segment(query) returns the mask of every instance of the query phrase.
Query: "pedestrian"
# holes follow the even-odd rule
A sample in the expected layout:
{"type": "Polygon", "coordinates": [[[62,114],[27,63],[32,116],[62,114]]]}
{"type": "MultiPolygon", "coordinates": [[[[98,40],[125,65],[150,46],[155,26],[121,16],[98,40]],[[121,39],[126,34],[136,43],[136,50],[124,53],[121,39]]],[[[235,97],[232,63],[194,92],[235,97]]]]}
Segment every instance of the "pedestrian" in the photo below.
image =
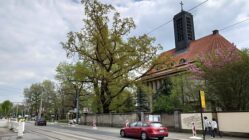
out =
{"type": "Polygon", "coordinates": [[[126,120],[125,125],[125,127],[128,127],[129,125],[129,120],[126,120]]]}
{"type": "Polygon", "coordinates": [[[211,122],[212,134],[212,138],[215,138],[215,136],[217,133],[217,123],[214,117],[211,122]]]}
{"type": "Polygon", "coordinates": [[[192,122],[192,133],[194,138],[196,135],[196,129],[195,124],[196,123],[192,122]]]}
{"type": "Polygon", "coordinates": [[[204,117],[204,125],[205,131],[204,132],[204,136],[206,136],[207,132],[211,137],[211,123],[205,115],[204,117]]]}

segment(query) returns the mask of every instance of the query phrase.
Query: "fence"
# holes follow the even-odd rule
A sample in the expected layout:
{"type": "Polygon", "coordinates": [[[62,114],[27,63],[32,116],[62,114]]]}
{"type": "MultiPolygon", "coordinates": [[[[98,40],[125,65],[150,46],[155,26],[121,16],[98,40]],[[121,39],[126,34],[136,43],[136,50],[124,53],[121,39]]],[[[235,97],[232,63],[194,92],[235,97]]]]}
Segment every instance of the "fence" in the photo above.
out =
{"type": "MultiPolygon", "coordinates": [[[[249,112],[220,112],[216,113],[203,113],[203,116],[207,116],[210,121],[212,118],[216,118],[219,126],[219,130],[225,133],[230,133],[243,134],[243,136],[249,137],[249,112]]],[[[199,113],[181,113],[176,111],[174,114],[158,114],[156,115],[160,115],[160,120],[163,125],[168,127],[170,130],[175,131],[189,130],[192,128],[191,125],[192,122],[195,122],[197,131],[202,129],[201,120],[201,114],[199,113]]],[[[95,119],[97,126],[101,126],[120,127],[124,126],[127,119],[130,122],[139,120],[140,117],[141,119],[141,115],[136,113],[131,113],[129,114],[86,114],[81,117],[81,124],[89,125],[93,125],[92,124],[95,119]]],[[[152,114],[146,114],[146,112],[142,118],[147,118],[145,117],[152,114]]]]}

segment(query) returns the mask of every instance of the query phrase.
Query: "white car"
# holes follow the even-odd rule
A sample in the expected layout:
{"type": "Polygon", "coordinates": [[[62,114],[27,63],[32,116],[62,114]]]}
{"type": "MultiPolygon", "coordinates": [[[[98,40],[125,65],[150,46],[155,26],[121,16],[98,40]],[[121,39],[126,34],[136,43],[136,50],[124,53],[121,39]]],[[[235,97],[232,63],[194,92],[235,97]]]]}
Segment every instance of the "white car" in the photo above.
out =
{"type": "MultiPolygon", "coordinates": [[[[76,124],[76,117],[75,119],[69,120],[69,124],[76,124]]],[[[80,117],[78,120],[78,123],[80,123],[80,117]]]]}

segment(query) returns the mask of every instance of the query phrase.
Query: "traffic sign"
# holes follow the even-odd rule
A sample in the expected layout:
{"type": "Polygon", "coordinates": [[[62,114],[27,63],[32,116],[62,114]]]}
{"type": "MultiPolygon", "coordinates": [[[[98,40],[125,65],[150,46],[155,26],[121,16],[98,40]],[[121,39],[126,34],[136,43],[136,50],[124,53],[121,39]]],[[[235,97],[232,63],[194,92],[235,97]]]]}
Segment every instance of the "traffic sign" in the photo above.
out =
{"type": "Polygon", "coordinates": [[[201,106],[202,108],[206,108],[205,98],[205,94],[203,90],[200,90],[200,94],[201,102],[201,106]]]}

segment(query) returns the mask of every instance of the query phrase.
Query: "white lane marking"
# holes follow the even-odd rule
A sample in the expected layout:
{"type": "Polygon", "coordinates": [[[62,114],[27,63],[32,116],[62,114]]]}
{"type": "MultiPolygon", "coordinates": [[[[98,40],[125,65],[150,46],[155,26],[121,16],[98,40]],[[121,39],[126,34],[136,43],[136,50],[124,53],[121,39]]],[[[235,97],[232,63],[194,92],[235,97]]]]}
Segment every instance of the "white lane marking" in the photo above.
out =
{"type": "Polygon", "coordinates": [[[77,138],[85,139],[86,140],[97,140],[95,139],[94,139],[86,137],[79,136],[66,133],[57,132],[55,131],[51,131],[58,134],[66,135],[64,136],[69,136],[77,138]]]}

